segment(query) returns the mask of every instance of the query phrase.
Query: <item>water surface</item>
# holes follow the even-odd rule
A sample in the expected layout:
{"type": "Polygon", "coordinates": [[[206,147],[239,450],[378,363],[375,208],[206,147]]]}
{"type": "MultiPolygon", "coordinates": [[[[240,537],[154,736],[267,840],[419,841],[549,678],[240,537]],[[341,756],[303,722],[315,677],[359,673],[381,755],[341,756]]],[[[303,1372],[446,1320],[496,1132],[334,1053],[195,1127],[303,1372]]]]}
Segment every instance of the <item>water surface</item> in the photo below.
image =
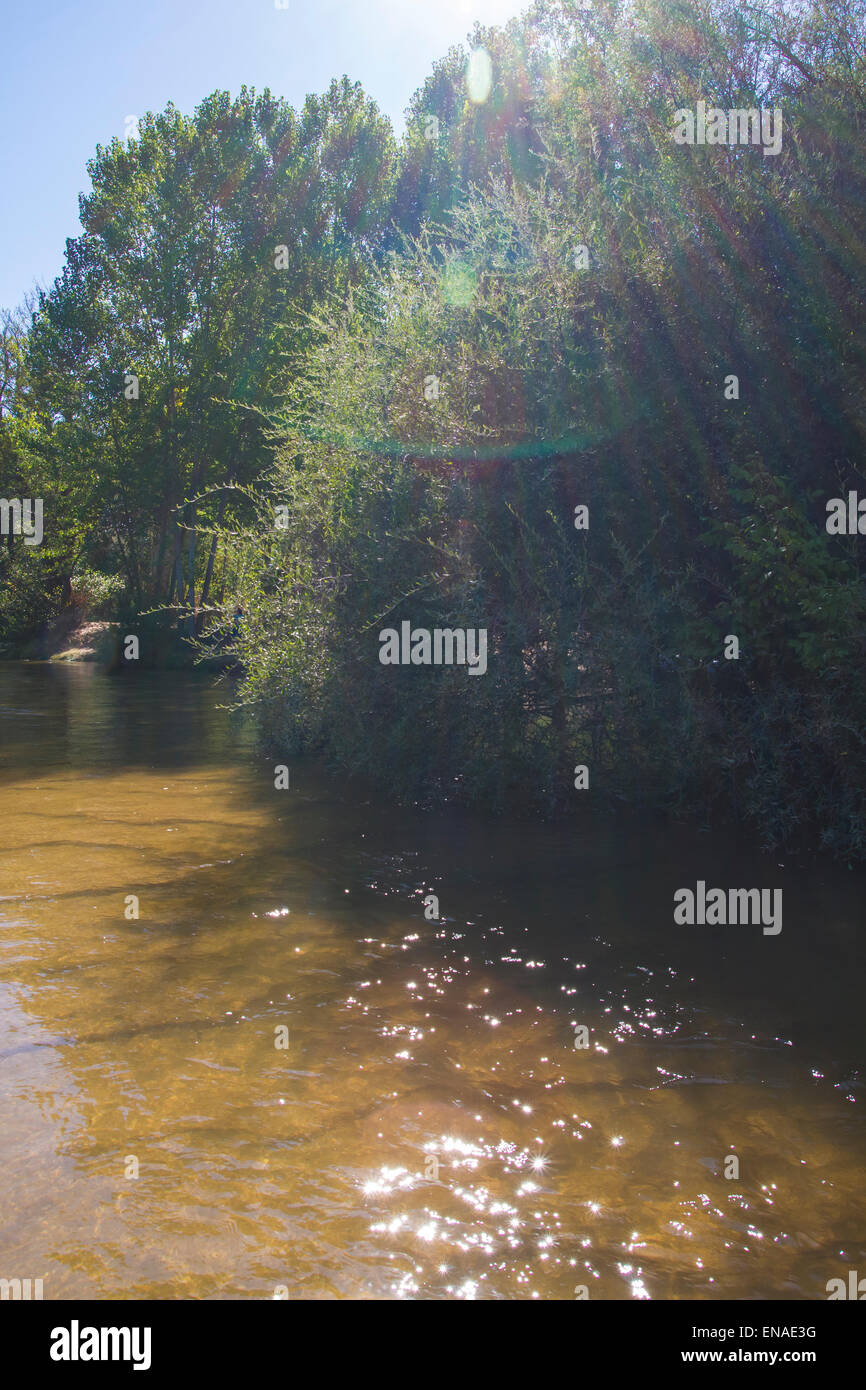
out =
{"type": "Polygon", "coordinates": [[[573,1299],[585,1287],[591,1299],[824,1299],[826,1281],[866,1267],[862,1058],[862,908],[866,875],[840,866],[798,867],[737,837],[593,815],[567,827],[520,824],[450,811],[397,810],[309,762],[292,766],[289,791],[274,790],[273,766],[256,751],[246,725],[222,709],[231,687],[182,673],[110,676],[90,666],[0,664],[0,1277],[43,1278],[45,1298],[314,1298],[573,1299]],[[701,879],[720,886],[784,888],[784,931],[766,938],[758,927],[678,927],[673,922],[673,891],[701,879]],[[442,921],[425,920],[425,897],[438,895],[442,921]],[[589,1028],[590,1048],[574,1050],[575,1024],[589,1028]],[[726,1156],[739,1158],[739,1178],[725,1177],[726,1156]]]}

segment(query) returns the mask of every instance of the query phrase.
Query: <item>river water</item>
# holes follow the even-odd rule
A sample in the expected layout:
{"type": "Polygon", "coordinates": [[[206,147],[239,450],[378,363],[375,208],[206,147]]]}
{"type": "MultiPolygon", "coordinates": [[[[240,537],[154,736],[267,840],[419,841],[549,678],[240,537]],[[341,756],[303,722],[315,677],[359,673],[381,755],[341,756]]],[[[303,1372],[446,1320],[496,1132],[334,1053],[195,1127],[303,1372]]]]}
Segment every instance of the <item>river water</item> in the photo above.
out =
{"type": "Polygon", "coordinates": [[[285,791],[230,703],[232,687],[195,674],[109,675],[91,666],[0,664],[0,1277],[43,1278],[44,1298],[824,1299],[827,1280],[866,1268],[862,911],[866,874],[833,864],[801,865],[757,851],[747,838],[593,814],[559,827],[394,807],[308,761],[292,765],[285,791]],[[784,928],[675,926],[672,893],[700,879],[717,886],[783,888],[784,928]],[[425,918],[427,895],[438,896],[440,920],[425,918]]]}

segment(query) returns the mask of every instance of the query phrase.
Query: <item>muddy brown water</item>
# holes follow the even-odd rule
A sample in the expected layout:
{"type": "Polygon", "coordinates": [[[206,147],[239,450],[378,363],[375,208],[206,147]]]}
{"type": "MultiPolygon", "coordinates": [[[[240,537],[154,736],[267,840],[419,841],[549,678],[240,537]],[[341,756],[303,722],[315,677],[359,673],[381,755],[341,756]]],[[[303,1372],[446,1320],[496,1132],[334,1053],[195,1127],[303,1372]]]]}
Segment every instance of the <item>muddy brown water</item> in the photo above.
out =
{"type": "Polygon", "coordinates": [[[573,1299],[584,1287],[593,1299],[826,1299],[826,1281],[866,1267],[862,1056],[864,872],[759,853],[747,838],[590,814],[568,826],[522,824],[451,811],[400,810],[305,761],[291,767],[291,788],[280,792],[244,721],[220,708],[231,690],[197,674],[110,676],[93,667],[3,663],[0,681],[0,1278],[43,1278],[44,1298],[573,1299]],[[717,886],[783,888],[784,930],[770,938],[758,926],[684,927],[673,924],[673,892],[701,878],[717,886]],[[443,920],[426,921],[424,898],[436,893],[443,920]],[[589,1048],[574,1049],[575,1024],[589,1028],[589,1048]]]}

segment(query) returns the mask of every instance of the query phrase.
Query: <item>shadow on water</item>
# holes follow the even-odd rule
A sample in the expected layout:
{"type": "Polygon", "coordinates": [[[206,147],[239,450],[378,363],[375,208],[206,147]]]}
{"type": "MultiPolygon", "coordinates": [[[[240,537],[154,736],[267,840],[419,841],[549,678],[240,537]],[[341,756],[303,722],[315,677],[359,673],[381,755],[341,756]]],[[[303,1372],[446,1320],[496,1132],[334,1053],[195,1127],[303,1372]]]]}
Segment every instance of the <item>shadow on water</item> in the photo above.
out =
{"type": "Polygon", "coordinates": [[[856,928],[866,875],[759,854],[746,838],[590,815],[567,825],[514,824],[459,812],[399,811],[305,762],[291,768],[291,789],[279,793],[243,722],[219,709],[231,688],[183,673],[111,678],[90,667],[0,666],[0,986],[3,1168],[9,1177],[0,1232],[0,1273],[45,1279],[45,1297],[269,1297],[281,1285],[294,1297],[570,1298],[584,1285],[592,1298],[825,1298],[825,1282],[866,1260],[861,1009],[863,970],[856,928]],[[685,927],[673,923],[673,892],[702,878],[708,885],[783,888],[783,932],[766,938],[759,926],[685,927]],[[426,920],[424,899],[438,896],[441,920],[426,920]],[[589,1047],[575,1050],[575,1024],[588,1028],[589,1047]],[[725,1177],[727,1155],[739,1159],[739,1176],[725,1177]]]}

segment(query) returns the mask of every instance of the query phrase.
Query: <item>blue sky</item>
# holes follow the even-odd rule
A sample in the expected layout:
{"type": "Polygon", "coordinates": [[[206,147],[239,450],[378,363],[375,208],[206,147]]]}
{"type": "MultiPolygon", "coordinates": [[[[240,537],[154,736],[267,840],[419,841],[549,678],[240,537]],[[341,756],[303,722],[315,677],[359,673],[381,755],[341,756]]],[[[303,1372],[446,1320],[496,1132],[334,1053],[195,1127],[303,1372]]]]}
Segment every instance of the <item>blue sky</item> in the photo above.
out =
{"type": "Polygon", "coordinates": [[[284,10],[270,0],[52,0],[6,5],[2,26],[4,54],[0,99],[0,308],[13,308],[36,280],[48,286],[62,267],[66,238],[79,234],[78,194],[89,185],[85,165],[97,146],[124,135],[125,117],[163,108],[170,99],[182,111],[191,111],[206,94],[219,88],[237,92],[242,84],[271,90],[298,106],[309,91],[324,91],[332,77],[344,74],[360,82],[400,131],[404,108],[435,62],[454,43],[464,42],[476,19],[486,24],[503,23],[526,7],[527,0],[289,0],[284,10]]]}

